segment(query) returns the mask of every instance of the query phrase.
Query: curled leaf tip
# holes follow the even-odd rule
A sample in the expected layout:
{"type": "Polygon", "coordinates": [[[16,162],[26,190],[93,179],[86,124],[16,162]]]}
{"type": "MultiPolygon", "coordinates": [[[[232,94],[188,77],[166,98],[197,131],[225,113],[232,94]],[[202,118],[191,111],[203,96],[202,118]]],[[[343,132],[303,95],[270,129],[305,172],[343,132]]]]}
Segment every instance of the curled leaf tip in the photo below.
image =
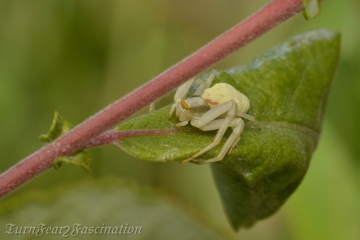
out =
{"type": "Polygon", "coordinates": [[[73,128],[72,124],[65,119],[56,111],[54,114],[53,120],[49,131],[47,134],[43,134],[39,136],[40,141],[48,143],[53,141],[60,136],[69,131],[73,128]]]}

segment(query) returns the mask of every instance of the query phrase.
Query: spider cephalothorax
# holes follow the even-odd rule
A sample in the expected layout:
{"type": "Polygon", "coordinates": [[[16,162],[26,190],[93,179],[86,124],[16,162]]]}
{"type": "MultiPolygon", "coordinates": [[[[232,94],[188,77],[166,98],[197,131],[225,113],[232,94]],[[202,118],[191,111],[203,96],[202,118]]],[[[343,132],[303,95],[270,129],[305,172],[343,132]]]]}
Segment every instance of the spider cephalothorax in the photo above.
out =
{"type": "Polygon", "coordinates": [[[225,143],[217,156],[213,158],[199,162],[197,163],[207,163],[221,161],[227,153],[230,153],[233,148],[240,140],[240,135],[244,127],[244,123],[243,118],[253,121],[256,119],[252,116],[245,113],[250,109],[250,102],[248,98],[229,84],[225,83],[218,83],[211,87],[210,86],[216,75],[216,71],[213,71],[205,81],[199,85],[197,89],[193,95],[187,98],[186,96],[195,79],[193,78],[181,85],[176,92],[174,98],[175,103],[173,104],[169,113],[170,118],[174,111],[180,122],[175,127],[181,127],[186,125],[190,122],[191,125],[204,131],[218,130],[213,142],[200,151],[189,158],[180,162],[187,162],[193,160],[207,151],[218,145],[228,127],[230,127],[234,130],[225,143]]]}

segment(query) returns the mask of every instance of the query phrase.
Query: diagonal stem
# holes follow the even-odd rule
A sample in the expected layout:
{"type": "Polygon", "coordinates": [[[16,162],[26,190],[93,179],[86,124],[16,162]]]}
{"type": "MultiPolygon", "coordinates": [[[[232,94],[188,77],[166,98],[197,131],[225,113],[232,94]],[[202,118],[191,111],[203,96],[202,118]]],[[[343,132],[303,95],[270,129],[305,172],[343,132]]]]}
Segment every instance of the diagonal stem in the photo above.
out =
{"type": "Polygon", "coordinates": [[[135,112],[178,86],[184,82],[235,51],[274,27],[302,10],[302,0],[274,0],[244,21],[226,32],[202,48],[174,66],[170,68],[136,90],[115,102],[82,123],[66,134],[27,157],[5,172],[0,177],[0,198],[23,184],[35,176],[51,167],[56,157],[70,155],[78,150],[83,148],[90,140],[121,121],[135,112]]]}

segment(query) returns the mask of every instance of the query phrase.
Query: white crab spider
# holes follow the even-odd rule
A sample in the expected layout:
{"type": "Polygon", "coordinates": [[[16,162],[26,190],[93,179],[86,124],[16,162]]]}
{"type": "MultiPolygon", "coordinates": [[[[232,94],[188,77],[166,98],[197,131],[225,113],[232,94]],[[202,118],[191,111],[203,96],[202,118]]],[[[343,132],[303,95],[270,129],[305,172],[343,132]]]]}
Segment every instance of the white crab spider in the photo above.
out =
{"type": "Polygon", "coordinates": [[[186,96],[195,79],[193,78],[181,85],[177,90],[174,97],[175,102],[172,106],[169,113],[169,118],[171,118],[174,111],[180,122],[174,126],[181,127],[186,125],[190,122],[191,125],[204,131],[218,130],[213,142],[200,151],[189,158],[181,161],[181,163],[191,161],[219,144],[227,129],[231,127],[233,131],[216,157],[196,163],[210,163],[222,160],[227,152],[229,155],[233,148],[240,140],[240,136],[244,127],[243,117],[254,122],[254,117],[246,113],[250,107],[250,101],[246,96],[227,83],[218,83],[211,87],[210,86],[216,75],[216,71],[213,71],[205,81],[198,87],[193,96],[186,98],[186,96]]]}

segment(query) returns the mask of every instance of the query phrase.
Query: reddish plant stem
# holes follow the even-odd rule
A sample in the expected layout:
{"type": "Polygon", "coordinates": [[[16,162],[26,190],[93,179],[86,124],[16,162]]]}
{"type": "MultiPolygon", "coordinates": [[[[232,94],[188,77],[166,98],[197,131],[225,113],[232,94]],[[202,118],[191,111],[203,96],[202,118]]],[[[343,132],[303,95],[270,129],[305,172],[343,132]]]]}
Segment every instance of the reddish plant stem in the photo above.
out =
{"type": "Polygon", "coordinates": [[[202,71],[240,48],[270,29],[294,15],[302,10],[302,0],[274,0],[267,5],[252,16],[220,36],[190,56],[164,72],[152,80],[121,99],[117,101],[76,127],[68,133],[57,139],[26,158],[5,172],[0,177],[0,198],[42,172],[51,167],[56,157],[70,155],[78,150],[83,148],[91,139],[105,131],[148,104],[175,88],[188,79],[198,74],[202,71]]]}

